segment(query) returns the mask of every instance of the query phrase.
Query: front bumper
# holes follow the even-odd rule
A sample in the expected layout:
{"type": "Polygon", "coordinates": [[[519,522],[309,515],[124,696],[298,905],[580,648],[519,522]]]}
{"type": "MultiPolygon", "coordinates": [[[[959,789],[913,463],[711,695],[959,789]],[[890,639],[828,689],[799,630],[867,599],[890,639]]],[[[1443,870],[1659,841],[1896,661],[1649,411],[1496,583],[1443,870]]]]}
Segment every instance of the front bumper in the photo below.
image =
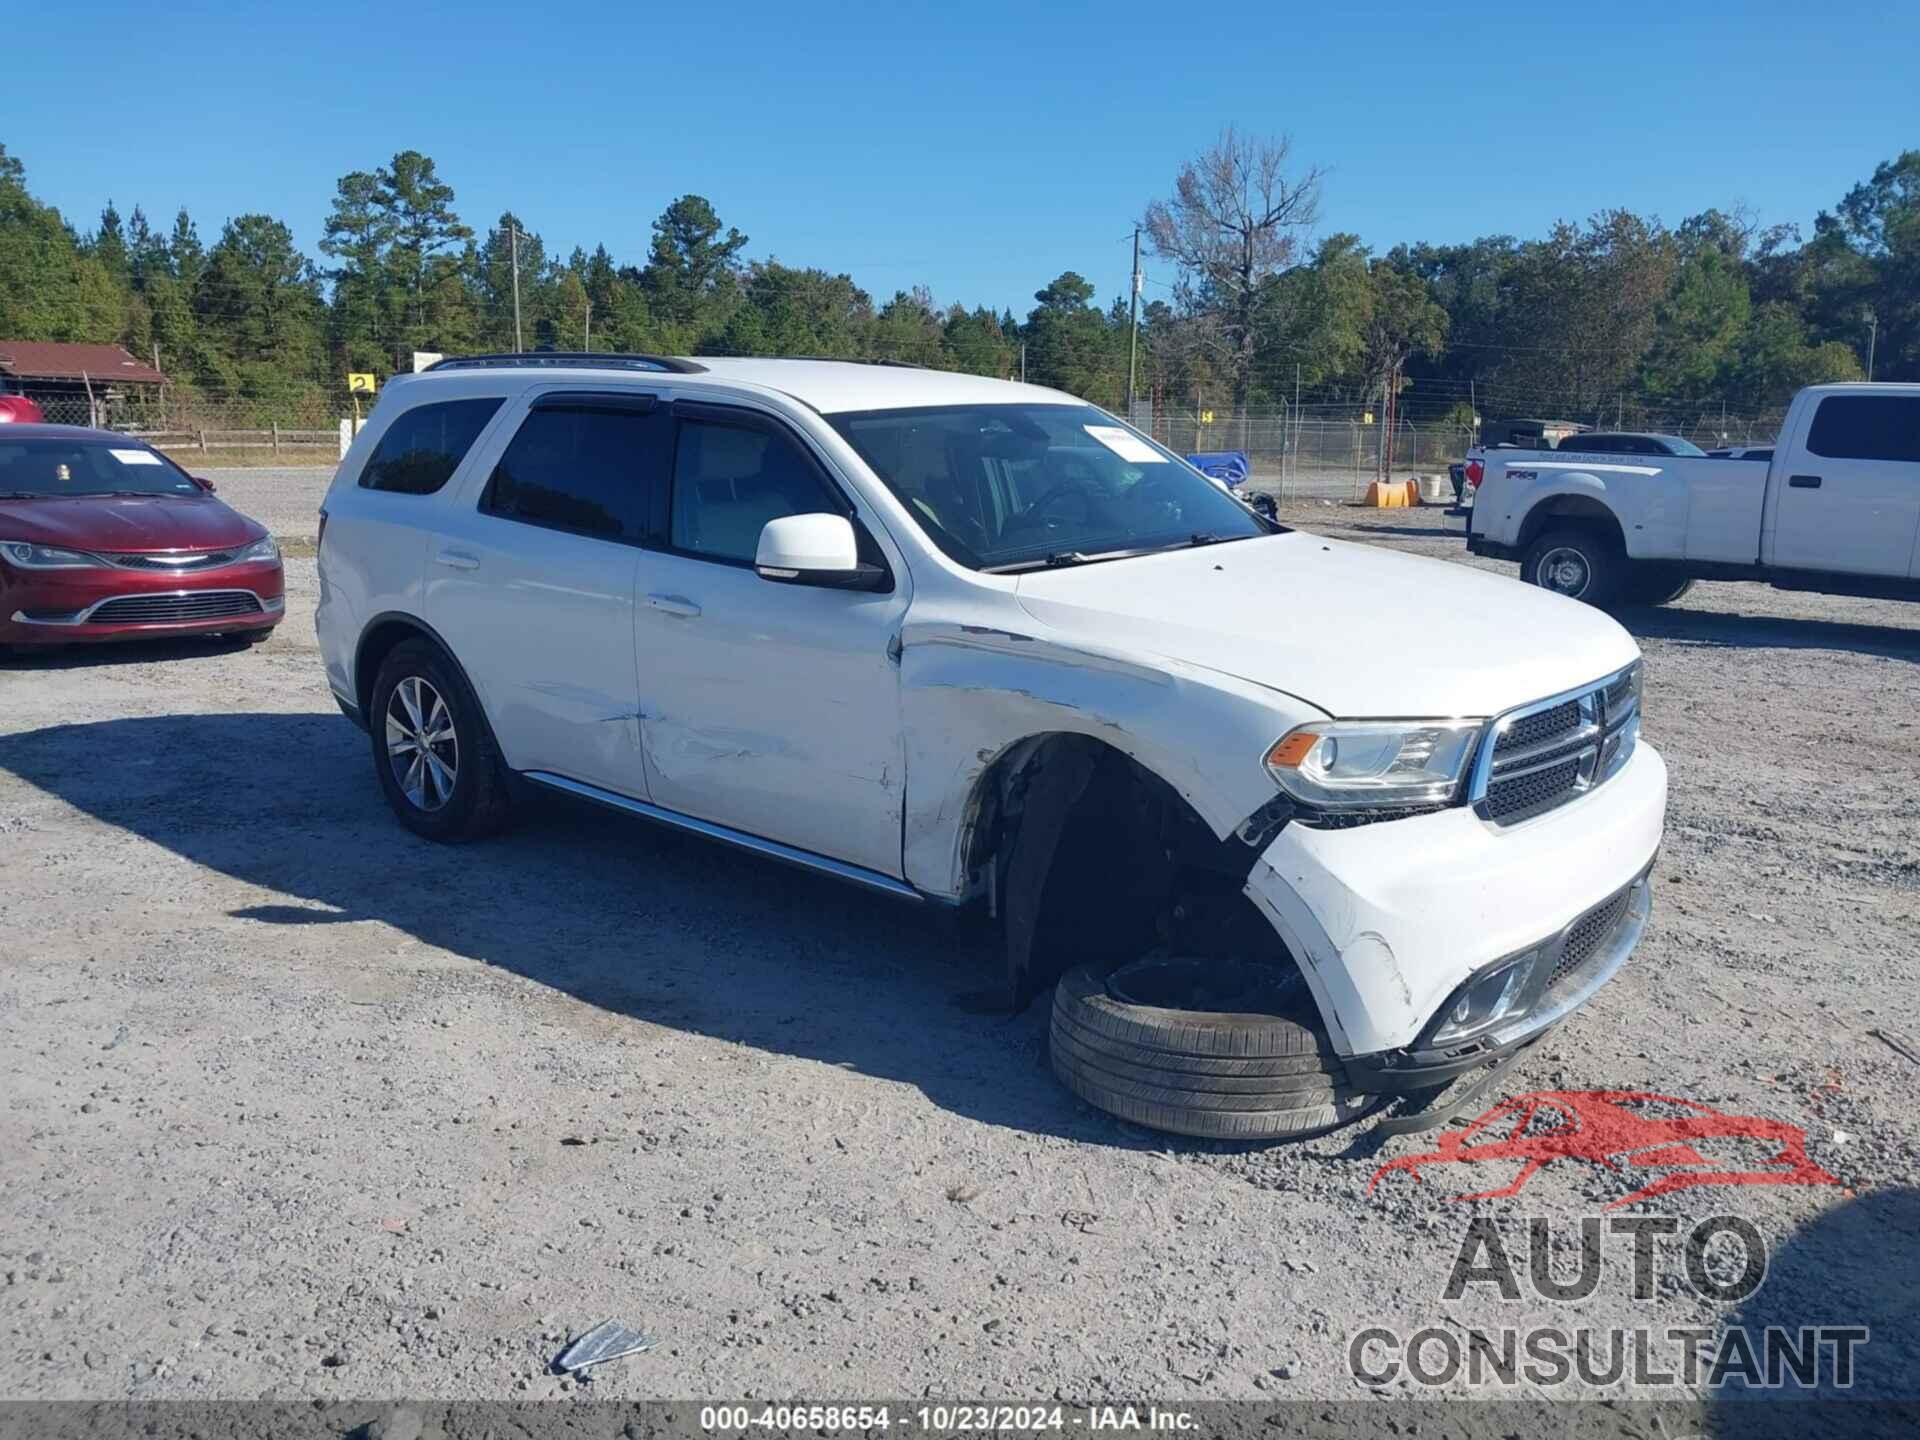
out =
{"type": "Polygon", "coordinates": [[[269,629],[285,618],[284,571],[279,561],[257,561],[183,573],[141,572],[113,569],[31,572],[0,565],[0,643],[15,645],[55,645],[269,629]]]}
{"type": "Polygon", "coordinates": [[[1440,1007],[1421,1038],[1406,1048],[1353,1057],[1347,1063],[1356,1088],[1369,1093],[1390,1094],[1431,1088],[1494,1062],[1531,1043],[1587,1001],[1623,967],[1641,937],[1651,913],[1651,866],[1620,892],[1528,950],[1543,952],[1535,980],[1544,983],[1506,1020],[1467,1041],[1451,1045],[1427,1039],[1460,994],[1474,983],[1471,975],[1440,1007]]]}
{"type": "MultiPolygon", "coordinates": [[[[1563,935],[1567,928],[1644,877],[1662,840],[1667,772],[1658,751],[1643,741],[1618,773],[1583,797],[1524,823],[1496,829],[1464,807],[1339,831],[1287,825],[1252,867],[1245,889],[1299,961],[1337,1051],[1351,1062],[1416,1048],[1442,1008],[1468,978],[1504,959],[1563,935]]],[[[1524,1033],[1506,1037],[1507,1049],[1523,1042],[1582,1002],[1622,964],[1640,932],[1637,924],[1623,950],[1569,1004],[1524,1033]]],[[[1419,1069],[1411,1060],[1379,1061],[1373,1068],[1419,1069]]],[[[1458,1068],[1471,1068],[1493,1057],[1481,1049],[1458,1068]]]]}

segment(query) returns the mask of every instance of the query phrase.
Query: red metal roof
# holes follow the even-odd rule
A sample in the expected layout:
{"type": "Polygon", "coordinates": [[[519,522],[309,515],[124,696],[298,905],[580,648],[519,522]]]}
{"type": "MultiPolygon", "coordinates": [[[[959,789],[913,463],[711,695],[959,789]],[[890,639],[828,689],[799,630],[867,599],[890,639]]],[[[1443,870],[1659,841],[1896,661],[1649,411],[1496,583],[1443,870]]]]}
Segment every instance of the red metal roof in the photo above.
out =
{"type": "Polygon", "coordinates": [[[0,339],[0,374],[19,380],[80,380],[84,377],[96,382],[166,383],[167,376],[131,356],[123,347],[116,345],[16,341],[0,339]]]}

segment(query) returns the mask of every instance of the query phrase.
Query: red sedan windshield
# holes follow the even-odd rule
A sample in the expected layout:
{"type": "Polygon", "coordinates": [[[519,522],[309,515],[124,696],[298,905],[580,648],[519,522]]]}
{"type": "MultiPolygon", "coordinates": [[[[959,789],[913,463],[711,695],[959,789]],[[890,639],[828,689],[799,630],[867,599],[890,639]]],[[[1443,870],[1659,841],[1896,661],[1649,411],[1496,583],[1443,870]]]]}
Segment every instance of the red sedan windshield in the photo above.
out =
{"type": "Polygon", "coordinates": [[[11,435],[0,429],[0,498],[23,498],[143,494],[201,495],[202,491],[188,475],[157,452],[135,441],[118,442],[98,439],[11,435]]]}

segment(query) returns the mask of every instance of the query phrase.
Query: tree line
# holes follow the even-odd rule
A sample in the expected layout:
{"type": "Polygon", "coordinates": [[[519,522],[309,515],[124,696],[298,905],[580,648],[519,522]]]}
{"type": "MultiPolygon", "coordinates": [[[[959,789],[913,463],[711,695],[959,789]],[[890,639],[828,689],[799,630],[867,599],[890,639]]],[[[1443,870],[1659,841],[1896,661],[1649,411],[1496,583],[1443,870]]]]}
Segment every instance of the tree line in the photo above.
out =
{"type": "Polygon", "coordinates": [[[1177,173],[1171,191],[1142,210],[1143,247],[1174,278],[1141,297],[1136,347],[1127,295],[1100,302],[1095,284],[1071,270],[1042,285],[1026,313],[938,301],[923,287],[878,301],[847,274],[750,257],[748,240],[698,194],[676,198],[655,221],[642,260],[618,260],[605,244],[559,256],[511,210],[480,233],[462,219],[431,158],[413,150],[339,179],[316,257],[303,254],[283,220],[255,212],[229,218],[209,244],[184,208],[164,229],[109,202],[84,231],[31,193],[22,161],[0,146],[0,339],[119,342],[143,358],[158,352],[177,399],[243,400],[261,417],[337,412],[348,372],[405,370],[414,350],[473,353],[523,348],[885,359],[1040,382],[1119,409],[1129,392],[1175,409],[1390,402],[1402,413],[1469,424],[1468,407],[1647,422],[1717,403],[1748,412],[1776,408],[1801,384],[1861,377],[1871,348],[1875,379],[1920,379],[1920,151],[1905,151],[1844,192],[1804,238],[1794,226],[1757,227],[1740,209],[1707,209],[1674,225],[1616,208],[1528,240],[1500,234],[1458,244],[1402,244],[1378,255],[1353,233],[1318,233],[1321,172],[1295,163],[1287,143],[1229,132],[1177,173]]]}

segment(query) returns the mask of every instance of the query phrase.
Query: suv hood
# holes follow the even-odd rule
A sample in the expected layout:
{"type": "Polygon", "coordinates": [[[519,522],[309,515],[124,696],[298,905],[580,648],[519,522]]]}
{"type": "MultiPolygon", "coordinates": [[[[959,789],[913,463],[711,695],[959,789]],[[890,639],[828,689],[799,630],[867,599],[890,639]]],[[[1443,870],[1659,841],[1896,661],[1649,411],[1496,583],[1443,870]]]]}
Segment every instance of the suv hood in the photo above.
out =
{"type": "Polygon", "coordinates": [[[1015,592],[1027,613],[1054,630],[1111,648],[1148,652],[1212,669],[1300,698],[1339,718],[1482,717],[1582,685],[1631,663],[1640,653],[1629,633],[1601,611],[1518,581],[1452,563],[1296,532],[1024,575],[1015,592]]]}
{"type": "Polygon", "coordinates": [[[150,551],[218,549],[242,545],[266,533],[264,528],[210,496],[76,496],[29,500],[0,500],[0,538],[62,546],[89,551],[150,551]]]}

